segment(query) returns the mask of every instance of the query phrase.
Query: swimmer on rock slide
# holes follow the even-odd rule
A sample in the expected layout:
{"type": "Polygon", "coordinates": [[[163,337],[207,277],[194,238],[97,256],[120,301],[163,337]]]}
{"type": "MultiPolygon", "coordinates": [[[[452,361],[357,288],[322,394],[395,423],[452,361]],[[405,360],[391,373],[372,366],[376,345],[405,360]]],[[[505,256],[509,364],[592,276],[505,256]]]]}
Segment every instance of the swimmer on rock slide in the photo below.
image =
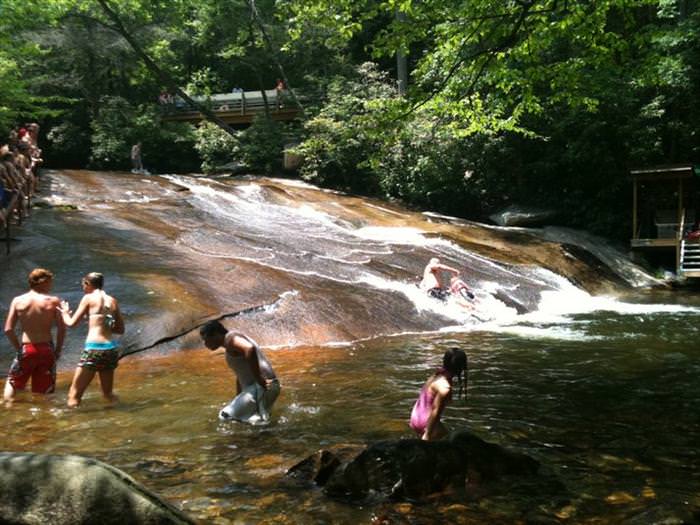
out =
{"type": "Polygon", "coordinates": [[[452,273],[456,278],[460,272],[456,269],[446,265],[442,264],[438,258],[431,258],[429,262],[426,266],[423,272],[423,278],[419,285],[420,289],[424,291],[431,297],[445,301],[450,294],[449,286],[444,286],[441,279],[443,271],[452,273]]]}

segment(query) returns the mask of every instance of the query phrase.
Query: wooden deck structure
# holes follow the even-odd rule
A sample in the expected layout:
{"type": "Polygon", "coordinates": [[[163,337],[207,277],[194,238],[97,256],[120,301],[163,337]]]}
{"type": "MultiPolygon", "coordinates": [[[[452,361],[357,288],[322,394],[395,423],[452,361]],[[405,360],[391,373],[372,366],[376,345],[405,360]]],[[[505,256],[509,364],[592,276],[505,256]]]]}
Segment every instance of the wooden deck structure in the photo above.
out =
{"type": "Polygon", "coordinates": [[[631,247],[638,250],[675,251],[676,269],[678,277],[700,278],[700,242],[687,240],[686,236],[700,216],[700,168],[689,164],[660,166],[630,170],[633,187],[633,211],[631,247]]]}
{"type": "MultiPolygon", "coordinates": [[[[220,118],[228,124],[250,124],[257,115],[265,112],[265,98],[267,99],[267,107],[272,120],[285,121],[293,120],[299,114],[299,110],[285,94],[274,89],[265,91],[265,97],[261,91],[244,91],[224,94],[216,94],[206,97],[191,97],[197,102],[207,106],[220,118]]],[[[176,99],[172,104],[163,104],[164,114],[163,119],[167,121],[183,121],[195,123],[204,119],[203,115],[180,100],[176,99]]]]}

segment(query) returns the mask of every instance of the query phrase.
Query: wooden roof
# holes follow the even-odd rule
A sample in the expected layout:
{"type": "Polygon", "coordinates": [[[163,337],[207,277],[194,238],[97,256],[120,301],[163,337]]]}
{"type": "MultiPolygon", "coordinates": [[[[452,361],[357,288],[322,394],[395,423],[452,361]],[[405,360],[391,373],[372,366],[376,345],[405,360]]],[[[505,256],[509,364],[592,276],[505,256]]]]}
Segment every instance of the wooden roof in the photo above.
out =
{"type": "Polygon", "coordinates": [[[674,165],[663,165],[644,168],[639,168],[631,169],[629,173],[632,178],[640,180],[671,180],[691,178],[695,176],[700,176],[700,167],[690,164],[678,164],[674,165]]]}

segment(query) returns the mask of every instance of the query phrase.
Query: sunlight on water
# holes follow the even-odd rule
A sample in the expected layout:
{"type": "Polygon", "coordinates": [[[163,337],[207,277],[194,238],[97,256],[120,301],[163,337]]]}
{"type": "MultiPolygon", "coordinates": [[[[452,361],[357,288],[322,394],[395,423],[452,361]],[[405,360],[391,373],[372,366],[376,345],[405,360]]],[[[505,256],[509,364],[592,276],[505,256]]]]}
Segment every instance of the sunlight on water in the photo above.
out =
{"type": "MultiPolygon", "coordinates": [[[[362,443],[376,439],[410,437],[406,419],[422,381],[438,363],[444,348],[459,344],[470,356],[468,403],[449,406],[444,419],[452,428],[466,425],[482,437],[536,457],[546,468],[540,478],[513,489],[506,501],[498,487],[484,489],[477,503],[459,499],[429,506],[430,513],[445,517],[451,504],[465,505],[464,514],[479,523],[520,518],[536,505],[552,516],[573,505],[580,519],[596,517],[600,523],[614,523],[648,509],[650,502],[671,514],[690,486],[684,470],[700,467],[694,444],[699,436],[694,415],[700,407],[700,369],[697,349],[643,342],[655,331],[678,330],[688,319],[659,312],[642,328],[629,316],[581,318],[570,326],[551,327],[552,334],[585,327],[590,337],[579,339],[564,336],[546,341],[522,335],[484,333],[402,336],[337,347],[267,350],[283,388],[269,427],[257,428],[217,421],[217,412],[234,394],[233,380],[220,351],[195,350],[127,358],[117,372],[117,386],[123,402],[115,408],[103,408],[94,384],[79,411],[63,409],[69,376],[62,373],[55,399],[23,401],[5,413],[6,430],[2,439],[4,449],[90,455],[116,465],[201,520],[208,521],[218,517],[228,522],[255,522],[264,519],[298,522],[289,508],[303,509],[305,522],[366,523],[374,513],[401,516],[399,505],[359,507],[327,499],[318,490],[303,490],[283,478],[286,469],[318,448],[340,443],[362,443]],[[637,330],[639,344],[618,343],[610,348],[605,339],[623,328],[637,330]],[[633,495],[611,507],[606,502],[618,492],[633,495]],[[658,496],[648,499],[650,485],[658,496]],[[655,425],[645,424],[652,413],[655,425]]],[[[412,508],[412,515],[421,517],[423,510],[412,508]]]]}

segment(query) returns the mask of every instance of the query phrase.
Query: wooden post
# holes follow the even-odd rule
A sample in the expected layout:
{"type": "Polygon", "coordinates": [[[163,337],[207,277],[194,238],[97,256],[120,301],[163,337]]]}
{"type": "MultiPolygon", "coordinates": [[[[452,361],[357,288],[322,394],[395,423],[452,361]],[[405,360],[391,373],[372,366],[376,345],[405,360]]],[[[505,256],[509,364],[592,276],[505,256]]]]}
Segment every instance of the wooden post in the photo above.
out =
{"type": "Polygon", "coordinates": [[[638,221],[638,184],[636,176],[633,180],[633,228],[632,239],[638,239],[638,231],[637,227],[638,221]]]}
{"type": "Polygon", "coordinates": [[[681,254],[680,252],[682,236],[683,235],[681,230],[683,226],[684,214],[685,214],[683,206],[683,179],[679,177],[678,200],[678,207],[677,222],[679,230],[676,237],[676,271],[677,275],[680,275],[680,262],[681,254]]]}
{"type": "Polygon", "coordinates": [[[683,206],[683,179],[679,177],[678,203],[678,219],[677,221],[680,227],[683,218],[682,215],[684,213],[683,206]]]}
{"type": "Polygon", "coordinates": [[[241,115],[245,115],[246,107],[246,102],[245,93],[243,90],[241,93],[242,104],[241,102],[241,115]]]}

